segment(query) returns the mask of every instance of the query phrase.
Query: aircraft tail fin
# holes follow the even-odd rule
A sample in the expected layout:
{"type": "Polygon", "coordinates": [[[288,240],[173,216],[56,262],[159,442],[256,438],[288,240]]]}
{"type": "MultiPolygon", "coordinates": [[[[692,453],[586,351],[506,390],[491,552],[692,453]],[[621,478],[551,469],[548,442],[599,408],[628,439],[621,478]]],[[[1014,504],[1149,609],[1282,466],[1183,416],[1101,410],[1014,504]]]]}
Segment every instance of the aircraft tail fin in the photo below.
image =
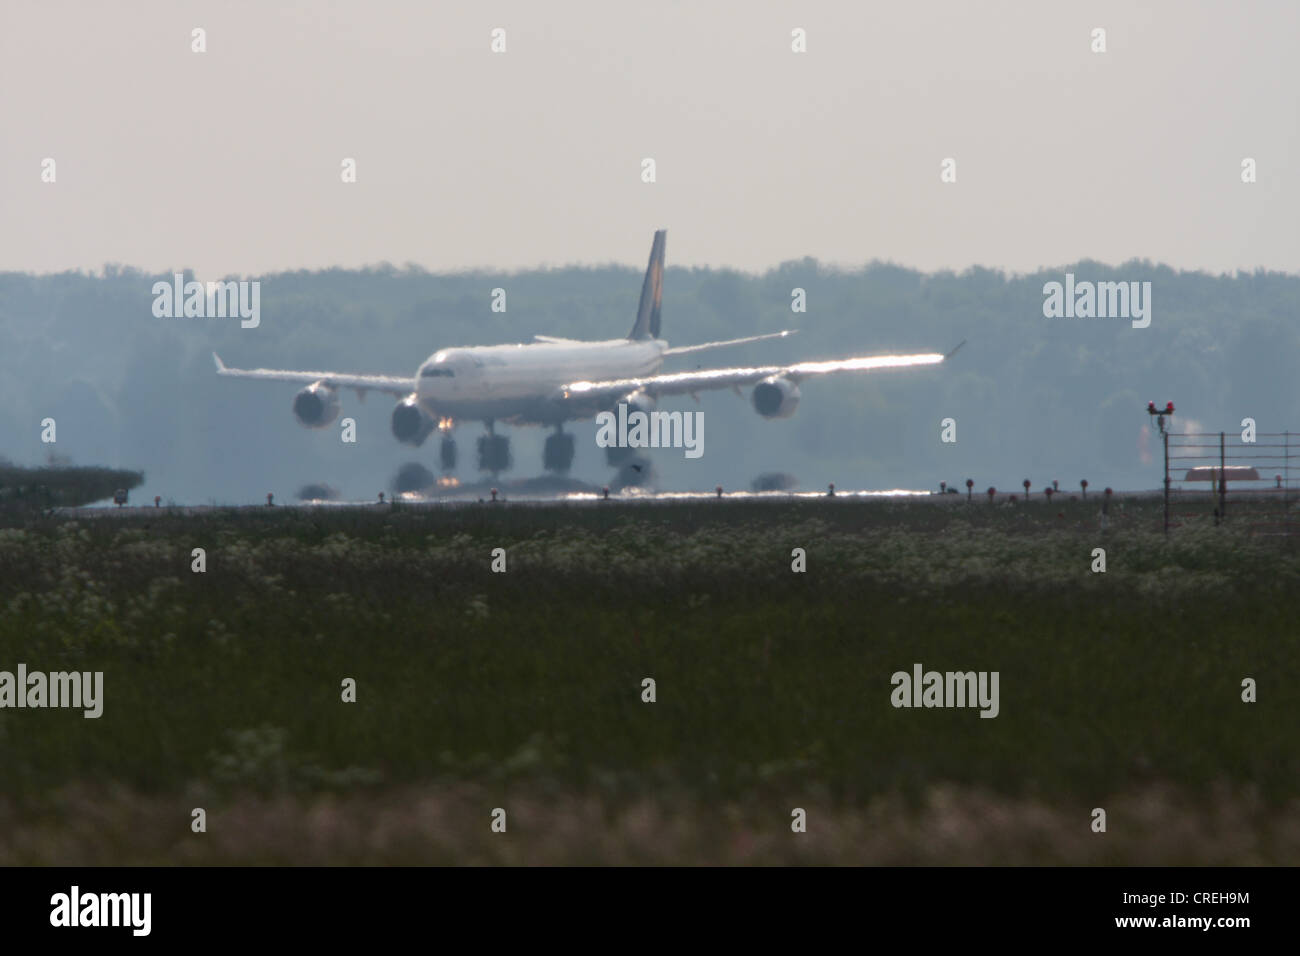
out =
{"type": "Polygon", "coordinates": [[[655,232],[647,270],[645,276],[636,321],[627,337],[632,340],[656,339],[660,336],[663,274],[666,239],[666,230],[659,230],[655,232]]]}

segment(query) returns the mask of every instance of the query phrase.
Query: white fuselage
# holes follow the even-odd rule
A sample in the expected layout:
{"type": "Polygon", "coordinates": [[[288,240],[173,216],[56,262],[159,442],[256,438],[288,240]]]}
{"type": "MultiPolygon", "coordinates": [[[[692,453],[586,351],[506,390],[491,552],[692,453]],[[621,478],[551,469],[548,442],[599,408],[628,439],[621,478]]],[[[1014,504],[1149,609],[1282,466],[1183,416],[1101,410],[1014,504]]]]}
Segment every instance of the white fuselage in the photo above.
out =
{"type": "Polygon", "coordinates": [[[444,349],[436,352],[418,368],[416,380],[416,397],[424,412],[434,419],[491,420],[514,423],[557,423],[563,420],[594,415],[599,409],[575,408],[571,402],[562,408],[555,400],[562,385],[579,381],[596,381],[656,375],[663,363],[666,341],[617,339],[599,342],[552,342],[444,349]]]}

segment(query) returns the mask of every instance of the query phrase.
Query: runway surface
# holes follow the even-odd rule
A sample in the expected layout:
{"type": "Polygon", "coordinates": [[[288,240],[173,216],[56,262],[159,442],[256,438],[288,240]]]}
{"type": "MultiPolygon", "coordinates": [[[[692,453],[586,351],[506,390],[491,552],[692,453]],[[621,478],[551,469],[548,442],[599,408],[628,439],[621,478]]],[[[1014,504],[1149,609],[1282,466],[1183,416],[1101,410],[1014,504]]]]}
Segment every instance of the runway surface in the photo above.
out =
{"type": "MultiPolygon", "coordinates": [[[[572,492],[546,495],[531,494],[466,495],[428,496],[408,493],[367,500],[319,500],[264,503],[232,503],[220,505],[177,505],[129,504],[119,507],[110,502],[83,507],[54,509],[57,515],[69,517],[143,517],[161,512],[199,515],[232,510],[248,511],[272,508],[312,509],[372,509],[399,505],[405,508],[458,508],[494,505],[536,506],[636,506],[688,502],[764,501],[774,503],[830,499],[859,502],[867,500],[926,502],[938,505],[967,503],[967,495],[910,489],[835,489],[833,495],[827,491],[721,491],[642,491],[629,489],[618,493],[572,492]]],[[[1117,491],[1112,499],[1151,498],[1162,495],[1161,490],[1117,491]]],[[[998,492],[993,499],[994,505],[1024,501],[1024,492],[998,492]]],[[[987,506],[989,500],[986,492],[972,495],[972,503],[987,506]]],[[[1081,493],[1061,491],[1057,501],[1078,500],[1081,493]]],[[[1029,503],[1043,503],[1043,491],[1035,490],[1029,497],[1029,503]]],[[[1101,504],[1104,497],[1102,491],[1088,493],[1087,498],[1101,504]]],[[[1177,496],[1184,500],[1193,496],[1210,498],[1208,494],[1182,492],[1177,496]]]]}

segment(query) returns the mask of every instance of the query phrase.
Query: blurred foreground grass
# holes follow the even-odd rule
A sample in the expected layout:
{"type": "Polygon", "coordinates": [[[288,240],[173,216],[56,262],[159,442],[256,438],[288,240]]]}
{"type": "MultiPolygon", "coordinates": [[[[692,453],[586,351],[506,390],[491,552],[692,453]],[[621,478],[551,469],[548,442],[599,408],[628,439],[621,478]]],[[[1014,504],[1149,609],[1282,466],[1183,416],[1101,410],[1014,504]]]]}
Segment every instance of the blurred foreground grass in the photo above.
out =
{"type": "Polygon", "coordinates": [[[63,862],[856,862],[1293,863],[1300,859],[1300,558],[1293,547],[1252,540],[1230,524],[1159,533],[1159,502],[1114,503],[1108,532],[1097,531],[1096,500],[1003,506],[927,501],[690,502],[655,506],[275,509],[42,520],[0,530],[0,669],[104,671],[104,716],[90,721],[74,711],[0,709],[0,863],[63,862]],[[893,709],[889,675],[919,662],[927,669],[1000,671],[1000,716],[981,720],[977,710],[893,709]],[[808,834],[790,834],[791,808],[808,809],[808,834]],[[1091,808],[1108,808],[1108,834],[1090,833],[1091,808]],[[189,832],[191,807],[208,810],[208,834],[189,832]],[[508,835],[488,831],[493,807],[508,810],[508,835]],[[1259,703],[1240,701],[1244,677],[1258,681],[1259,703]],[[794,547],[807,549],[807,574],[790,572],[794,547]],[[491,550],[506,548],[507,573],[491,573],[491,550]],[[357,703],[341,703],[340,682],[356,679],[357,703]],[[1106,548],[1107,573],[1092,574],[1093,548],[1106,548]],[[207,572],[191,572],[192,548],[206,549],[207,572]],[[641,702],[644,677],[657,681],[657,703],[641,702]]]}

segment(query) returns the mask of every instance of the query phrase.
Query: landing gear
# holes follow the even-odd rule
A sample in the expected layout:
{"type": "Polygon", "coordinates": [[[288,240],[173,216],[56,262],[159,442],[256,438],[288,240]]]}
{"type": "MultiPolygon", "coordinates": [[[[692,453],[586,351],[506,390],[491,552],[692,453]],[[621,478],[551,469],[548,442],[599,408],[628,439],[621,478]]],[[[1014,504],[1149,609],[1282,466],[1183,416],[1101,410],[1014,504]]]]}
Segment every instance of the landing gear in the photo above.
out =
{"type": "Polygon", "coordinates": [[[508,437],[495,435],[494,422],[488,421],[488,433],[479,437],[477,441],[477,447],[480,471],[488,471],[494,475],[511,469],[513,462],[508,437]]]}
{"type": "Polygon", "coordinates": [[[479,471],[488,471],[494,474],[512,469],[513,461],[508,438],[504,436],[488,435],[479,436],[477,441],[479,464],[479,471]]]}
{"type": "Polygon", "coordinates": [[[557,426],[557,432],[547,437],[544,448],[544,468],[548,471],[560,473],[566,473],[570,470],[575,454],[575,443],[574,436],[564,432],[557,426]]]}
{"type": "Polygon", "coordinates": [[[440,448],[440,461],[441,469],[445,472],[451,472],[455,470],[457,462],[457,448],[455,440],[450,435],[442,437],[440,448]]]}

